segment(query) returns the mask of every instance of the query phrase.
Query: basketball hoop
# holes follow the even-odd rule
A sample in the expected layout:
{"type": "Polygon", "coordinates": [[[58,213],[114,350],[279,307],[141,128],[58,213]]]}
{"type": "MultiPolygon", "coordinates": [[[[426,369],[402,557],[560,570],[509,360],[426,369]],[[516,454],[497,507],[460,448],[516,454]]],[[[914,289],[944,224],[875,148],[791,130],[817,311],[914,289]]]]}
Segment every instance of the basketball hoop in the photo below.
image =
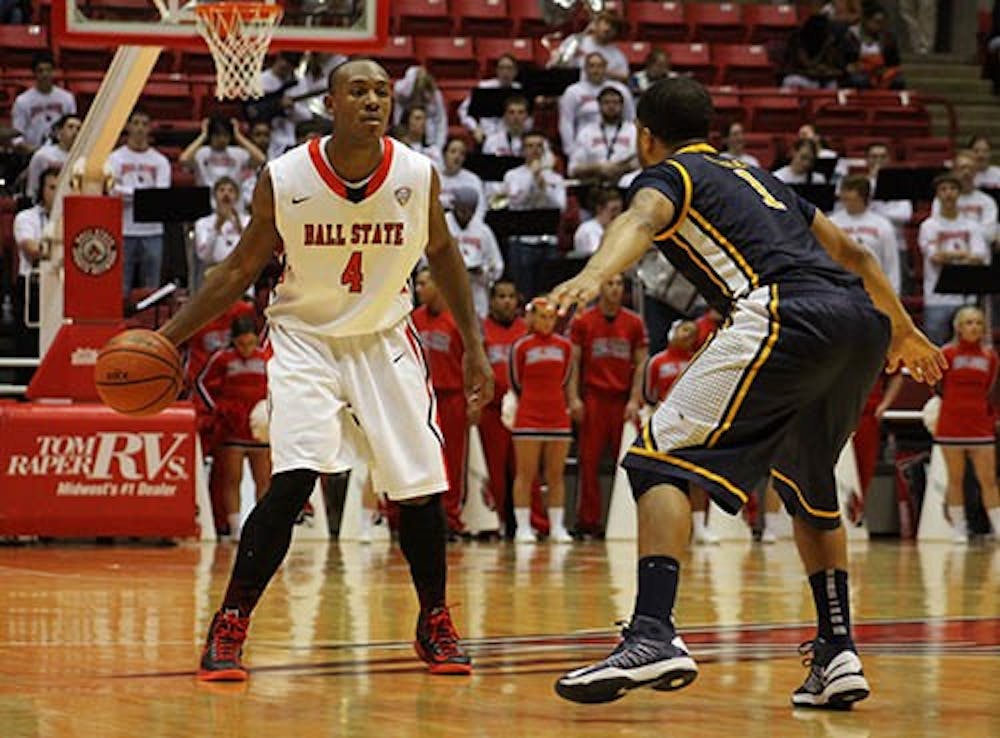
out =
{"type": "Polygon", "coordinates": [[[213,2],[199,3],[195,8],[197,28],[207,44],[215,62],[217,78],[216,95],[217,99],[235,99],[258,98],[264,94],[261,84],[261,74],[264,61],[274,29],[283,15],[282,6],[269,2],[248,1],[241,2],[213,2]]]}

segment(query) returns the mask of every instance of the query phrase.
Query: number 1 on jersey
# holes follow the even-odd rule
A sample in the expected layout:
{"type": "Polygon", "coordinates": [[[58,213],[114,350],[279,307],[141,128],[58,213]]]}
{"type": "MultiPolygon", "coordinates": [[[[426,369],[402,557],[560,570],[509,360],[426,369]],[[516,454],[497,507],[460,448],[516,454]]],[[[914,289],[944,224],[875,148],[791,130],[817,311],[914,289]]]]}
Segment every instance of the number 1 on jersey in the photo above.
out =
{"type": "Polygon", "coordinates": [[[779,200],[750,172],[744,169],[734,169],[733,173],[748,184],[752,189],[760,195],[762,200],[765,205],[773,209],[783,211],[787,210],[787,206],[779,200]]]}
{"type": "Polygon", "coordinates": [[[340,281],[342,285],[348,286],[351,293],[360,293],[362,290],[364,275],[362,269],[362,251],[354,251],[350,256],[341,276],[340,281]]]}

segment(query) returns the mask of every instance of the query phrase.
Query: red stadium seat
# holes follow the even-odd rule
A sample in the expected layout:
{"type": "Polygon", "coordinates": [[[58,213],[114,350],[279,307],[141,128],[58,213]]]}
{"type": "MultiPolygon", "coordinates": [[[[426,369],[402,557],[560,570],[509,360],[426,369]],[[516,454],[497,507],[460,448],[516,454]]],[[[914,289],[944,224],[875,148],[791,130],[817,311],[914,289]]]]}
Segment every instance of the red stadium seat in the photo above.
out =
{"type": "Polygon", "coordinates": [[[716,69],[710,58],[709,45],[702,43],[663,44],[670,57],[672,70],[679,72],[689,72],[697,79],[704,84],[711,84],[714,80],[716,69]]]}
{"type": "Polygon", "coordinates": [[[624,53],[631,69],[635,71],[642,68],[652,48],[652,44],[647,41],[630,41],[618,45],[624,53]]]}
{"type": "Polygon", "coordinates": [[[761,45],[723,45],[715,44],[712,49],[714,61],[720,68],[720,83],[727,84],[749,86],[766,86],[775,84],[777,71],[768,56],[767,50],[761,45]]]}
{"type": "Polygon", "coordinates": [[[39,51],[48,50],[48,33],[46,28],[38,25],[0,25],[0,56],[3,60],[3,66],[7,68],[24,68],[30,70],[34,55],[39,51]]]}
{"type": "Polygon", "coordinates": [[[759,3],[744,5],[744,20],[748,28],[747,41],[751,43],[764,43],[770,41],[783,41],[795,31],[799,24],[796,6],[789,4],[774,5],[759,3]]]}
{"type": "Polygon", "coordinates": [[[862,103],[821,103],[817,107],[811,121],[817,129],[827,133],[853,134],[869,131],[871,109],[862,103]]]}
{"type": "Polygon", "coordinates": [[[924,105],[914,104],[900,105],[880,105],[871,110],[871,133],[878,135],[907,136],[928,136],[930,132],[930,117],[924,105]]]}
{"type": "Polygon", "coordinates": [[[773,96],[747,96],[742,99],[749,109],[750,121],[750,129],[756,132],[783,133],[798,130],[803,121],[803,113],[801,103],[797,95],[775,95],[773,96]]]}
{"type": "Polygon", "coordinates": [[[676,42],[685,41],[690,38],[690,30],[685,18],[684,5],[679,2],[639,2],[626,3],[626,18],[632,38],[645,41],[671,41],[676,42]]]}
{"type": "Polygon", "coordinates": [[[553,30],[546,22],[542,14],[538,0],[508,0],[508,6],[511,17],[514,22],[513,34],[518,37],[530,37],[537,38],[553,30]]]}
{"type": "Polygon", "coordinates": [[[941,137],[923,137],[919,138],[908,138],[903,141],[903,156],[906,163],[916,165],[939,166],[943,164],[954,156],[954,146],[951,138],[941,137]]]}
{"type": "Polygon", "coordinates": [[[438,85],[444,99],[448,113],[449,120],[458,121],[457,110],[462,101],[469,95],[471,90],[477,86],[478,78],[470,79],[446,79],[440,80],[438,85]]]}
{"type": "Polygon", "coordinates": [[[695,41],[700,41],[718,43],[738,43],[744,40],[745,34],[742,6],[731,2],[721,3],[691,3],[686,6],[686,17],[691,33],[690,38],[695,41]]]}
{"type": "Polygon", "coordinates": [[[735,122],[746,123],[746,108],[737,94],[724,94],[712,93],[712,100],[716,118],[719,123],[719,128],[724,136],[729,125],[735,122]]]}
{"type": "Polygon", "coordinates": [[[521,66],[533,63],[535,56],[533,39],[527,38],[500,39],[496,38],[476,38],[476,45],[477,52],[481,65],[480,76],[485,77],[491,77],[495,75],[496,64],[498,59],[505,54],[509,54],[515,57],[521,66]]]}
{"type": "Polygon", "coordinates": [[[854,159],[864,159],[868,148],[873,144],[885,144],[895,159],[896,153],[893,140],[882,136],[849,136],[844,138],[839,152],[842,157],[854,159]]]}
{"type": "Polygon", "coordinates": [[[58,65],[63,68],[82,70],[106,70],[110,65],[113,55],[113,49],[107,47],[97,48],[63,40],[58,47],[58,65]]]}
{"type": "Polygon", "coordinates": [[[747,153],[752,155],[757,158],[763,168],[768,169],[774,164],[777,158],[777,148],[775,139],[773,135],[764,133],[744,133],[745,143],[744,149],[747,153]]]}
{"type": "Polygon", "coordinates": [[[181,51],[178,70],[187,75],[215,75],[215,65],[210,52],[206,48],[198,51],[181,51]]]}
{"type": "Polygon", "coordinates": [[[413,40],[417,57],[434,77],[462,78],[476,77],[479,66],[479,61],[476,55],[473,39],[466,37],[418,37],[413,40]]]}
{"type": "Polygon", "coordinates": [[[447,0],[394,0],[392,4],[392,15],[395,20],[394,32],[401,35],[405,34],[422,35],[446,35],[452,33],[453,27],[453,20],[449,10],[447,0]]]}
{"type": "Polygon", "coordinates": [[[391,78],[400,78],[408,67],[418,64],[418,60],[414,48],[413,38],[409,36],[392,36],[387,41],[385,46],[374,56],[386,69],[391,78]]]}
{"type": "Polygon", "coordinates": [[[455,21],[455,32],[459,35],[486,36],[509,38],[513,27],[513,20],[510,16],[506,0],[451,0],[452,11],[455,21]]]}

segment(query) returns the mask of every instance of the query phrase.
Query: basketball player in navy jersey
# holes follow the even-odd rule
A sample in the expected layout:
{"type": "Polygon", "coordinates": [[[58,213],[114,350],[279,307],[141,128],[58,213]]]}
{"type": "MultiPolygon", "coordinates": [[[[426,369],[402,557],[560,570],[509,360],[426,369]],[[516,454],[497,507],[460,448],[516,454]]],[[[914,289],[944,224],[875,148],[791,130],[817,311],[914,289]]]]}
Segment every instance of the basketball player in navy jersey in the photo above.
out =
{"type": "Polygon", "coordinates": [[[244,525],[232,576],[220,610],[214,616],[200,664],[199,680],[242,681],[248,677],[241,656],[250,614],[289,548],[294,521],[313,489],[318,474],[337,470],[343,422],[357,423],[366,441],[375,485],[401,504],[400,541],[420,602],[414,647],[433,673],[468,674],[472,669],[445,604],[447,530],[440,495],[448,487],[434,405],[422,352],[408,317],[412,305],[407,278],[425,250],[434,279],[449,305],[465,344],[464,385],[470,407],[477,408],[491,400],[493,379],[473,305],[463,260],[448,230],[438,198],[440,185],[429,159],[385,137],[392,99],[392,85],[383,67],[370,60],[352,60],[331,72],[326,105],[336,125],[336,134],[301,145],[266,165],[254,193],[251,219],[236,249],[207,279],[201,290],[160,332],[177,345],[240,297],[277,250],[284,258],[284,270],[268,313],[274,355],[268,365],[273,476],[269,492],[260,500],[244,525]]]}
{"type": "Polygon", "coordinates": [[[644,169],[631,188],[629,209],[608,227],[601,247],[581,273],[552,292],[563,313],[594,298],[605,280],[629,267],[654,243],[714,306],[728,312],[728,319],[676,383],[623,460],[638,507],[638,591],[634,613],[620,645],[605,660],[567,673],[554,685],[559,695],[577,702],[610,702],[643,685],[664,691],[682,688],[696,679],[697,667],[672,623],[681,559],[690,535],[689,483],[704,488],[723,509],[737,514],[758,479],[771,475],[794,521],[795,539],[810,582],[818,617],[818,631],[811,645],[810,673],[791,699],[795,706],[846,708],[870,694],[852,638],[848,592],[846,547],[832,469],[887,355],[890,371],[902,362],[916,379],[934,385],[946,364],[942,355],[914,326],[873,257],[768,172],[720,156],[706,141],[713,109],[707,90],[688,77],[660,81],[643,94],[638,109],[638,152],[644,169]]]}

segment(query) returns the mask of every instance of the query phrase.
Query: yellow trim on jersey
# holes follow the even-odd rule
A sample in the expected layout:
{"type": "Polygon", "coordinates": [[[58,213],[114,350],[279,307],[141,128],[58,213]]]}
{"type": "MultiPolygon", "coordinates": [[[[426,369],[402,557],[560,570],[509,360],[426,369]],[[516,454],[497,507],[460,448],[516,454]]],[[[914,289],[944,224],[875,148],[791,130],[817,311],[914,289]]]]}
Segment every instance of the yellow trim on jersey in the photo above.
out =
{"type": "Polygon", "coordinates": [[[716,243],[724,248],[754,288],[759,287],[759,278],[734,245],[730,242],[702,215],[692,207],[690,213],[697,225],[711,237],[716,243]]]}
{"type": "Polygon", "coordinates": [[[771,317],[768,336],[763,349],[752,366],[749,372],[739,386],[733,402],[724,421],[711,435],[706,445],[709,449],[714,447],[721,437],[730,427],[759,371],[770,355],[780,332],[780,322],[778,312],[778,292],[777,285],[775,284],[770,287],[771,297],[768,307],[771,317]]]}
{"type": "Polygon", "coordinates": [[[840,511],[826,511],[818,510],[810,506],[806,500],[799,486],[790,478],[783,474],[775,468],[771,468],[772,475],[792,489],[798,497],[800,503],[807,512],[816,517],[831,519],[835,519],[840,517],[840,511]]]}
{"type": "Polygon", "coordinates": [[[731,482],[720,475],[710,471],[689,461],[664,453],[649,449],[632,447],[629,452],[635,454],[671,464],[696,474],[719,485],[745,503],[749,500],[749,496],[731,482]]]}
{"type": "Polygon", "coordinates": [[[691,245],[681,238],[679,234],[669,239],[673,244],[687,253],[693,264],[703,272],[720,290],[726,298],[733,298],[733,292],[726,282],[710,267],[702,263],[703,256],[691,245]]]}
{"type": "Polygon", "coordinates": [[[654,241],[666,241],[672,236],[683,223],[687,217],[690,209],[693,196],[693,185],[689,174],[684,166],[677,162],[669,159],[666,163],[674,167],[680,173],[684,187],[684,195],[682,204],[673,224],[660,234],[654,235],[654,241]]]}
{"type": "Polygon", "coordinates": [[[719,151],[708,143],[695,143],[683,147],[675,151],[672,155],[676,155],[686,153],[702,153],[717,154],[719,151]]]}

